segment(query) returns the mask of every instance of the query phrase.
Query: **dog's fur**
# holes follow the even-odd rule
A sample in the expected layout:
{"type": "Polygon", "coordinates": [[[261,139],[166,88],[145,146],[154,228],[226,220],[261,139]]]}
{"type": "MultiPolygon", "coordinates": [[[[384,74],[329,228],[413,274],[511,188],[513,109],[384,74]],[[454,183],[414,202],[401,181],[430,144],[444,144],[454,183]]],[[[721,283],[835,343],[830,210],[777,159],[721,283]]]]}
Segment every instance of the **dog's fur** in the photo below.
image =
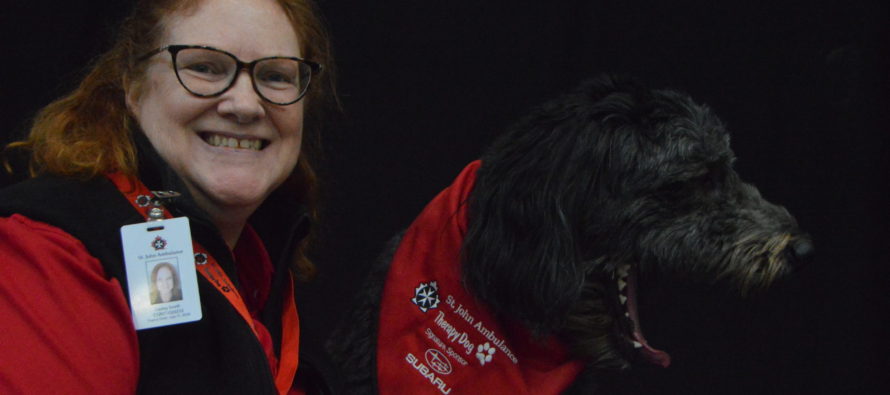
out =
{"type": "MultiPolygon", "coordinates": [[[[573,388],[586,393],[603,372],[627,369],[636,358],[631,337],[634,323],[625,316],[616,282],[623,267],[640,274],[659,273],[686,280],[731,283],[741,295],[764,287],[792,270],[813,248],[786,210],[763,199],[756,188],[743,182],[732,168],[734,157],[725,128],[709,109],[674,91],[646,89],[634,82],[612,76],[587,82],[574,91],[538,107],[495,142],[484,156],[469,203],[467,234],[463,246],[462,271],[466,288],[498,315],[518,320],[538,335],[556,334],[589,368],[573,388]]],[[[389,261],[398,243],[398,237],[373,269],[350,326],[341,328],[330,350],[352,376],[347,381],[355,388],[372,392],[378,304],[389,261]]]]}

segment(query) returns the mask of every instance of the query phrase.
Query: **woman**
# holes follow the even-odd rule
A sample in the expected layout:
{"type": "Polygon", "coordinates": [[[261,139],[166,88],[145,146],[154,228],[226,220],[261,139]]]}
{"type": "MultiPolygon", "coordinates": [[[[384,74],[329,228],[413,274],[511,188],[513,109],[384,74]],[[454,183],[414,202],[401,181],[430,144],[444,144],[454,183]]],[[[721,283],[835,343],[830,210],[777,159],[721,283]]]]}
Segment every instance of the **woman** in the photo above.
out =
{"type": "Polygon", "coordinates": [[[182,300],[182,295],[179,277],[176,270],[173,265],[167,262],[158,263],[152,270],[151,275],[151,304],[167,303],[174,301],[182,300]]]}
{"type": "Polygon", "coordinates": [[[140,0],[122,26],[113,48],[102,56],[74,92],[41,110],[27,139],[11,146],[29,151],[34,178],[0,191],[0,274],[18,280],[0,285],[0,317],[5,327],[0,333],[0,393],[280,393],[313,391],[320,381],[315,369],[299,356],[299,325],[294,304],[292,274],[307,276],[313,269],[305,255],[307,226],[314,213],[315,177],[305,152],[309,134],[318,129],[318,115],[333,95],[330,65],[328,39],[310,0],[140,0]],[[202,319],[194,322],[135,331],[131,314],[120,228],[147,219],[188,217],[195,253],[202,319]]]}

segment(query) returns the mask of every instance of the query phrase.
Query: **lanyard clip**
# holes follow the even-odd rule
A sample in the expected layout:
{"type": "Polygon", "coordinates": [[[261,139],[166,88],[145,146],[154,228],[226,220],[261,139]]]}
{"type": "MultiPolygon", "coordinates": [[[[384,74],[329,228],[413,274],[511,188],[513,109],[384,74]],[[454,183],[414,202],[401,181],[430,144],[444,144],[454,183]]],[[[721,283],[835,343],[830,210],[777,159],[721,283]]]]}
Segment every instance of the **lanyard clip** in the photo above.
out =
{"type": "Polygon", "coordinates": [[[178,192],[174,191],[150,191],[153,196],[151,199],[151,204],[155,207],[162,207],[166,202],[174,200],[180,197],[182,195],[178,192]]]}
{"type": "Polygon", "coordinates": [[[173,191],[151,191],[153,196],[150,200],[150,203],[153,207],[149,211],[147,221],[158,221],[164,219],[164,211],[163,206],[164,202],[180,197],[180,193],[173,191]]]}
{"type": "Polygon", "coordinates": [[[159,221],[164,219],[164,213],[163,208],[159,207],[152,207],[149,211],[147,221],[151,222],[152,221],[159,221]]]}

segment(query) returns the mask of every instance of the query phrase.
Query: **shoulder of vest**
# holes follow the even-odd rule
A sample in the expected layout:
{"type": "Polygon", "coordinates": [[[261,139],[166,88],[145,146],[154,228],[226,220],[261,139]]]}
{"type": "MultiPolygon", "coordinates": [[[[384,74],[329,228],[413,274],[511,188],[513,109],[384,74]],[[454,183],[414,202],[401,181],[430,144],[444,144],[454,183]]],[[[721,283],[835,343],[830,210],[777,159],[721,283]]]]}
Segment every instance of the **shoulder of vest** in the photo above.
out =
{"type": "Polygon", "coordinates": [[[87,181],[51,175],[43,175],[10,186],[0,190],[0,216],[20,214],[34,220],[55,226],[67,232],[82,242],[89,252],[101,262],[107,276],[117,278],[126,292],[126,280],[123,264],[123,257],[119,231],[121,226],[139,222],[144,220],[110,181],[104,177],[97,177],[87,181]]]}
{"type": "Polygon", "coordinates": [[[105,213],[114,208],[129,208],[129,217],[138,217],[138,213],[130,207],[124,197],[109,180],[103,177],[97,177],[87,180],[83,180],[51,175],[43,175],[0,189],[0,213],[5,214],[22,213],[26,212],[36,215],[46,214],[61,218],[65,217],[80,218],[98,213],[105,213]]]}

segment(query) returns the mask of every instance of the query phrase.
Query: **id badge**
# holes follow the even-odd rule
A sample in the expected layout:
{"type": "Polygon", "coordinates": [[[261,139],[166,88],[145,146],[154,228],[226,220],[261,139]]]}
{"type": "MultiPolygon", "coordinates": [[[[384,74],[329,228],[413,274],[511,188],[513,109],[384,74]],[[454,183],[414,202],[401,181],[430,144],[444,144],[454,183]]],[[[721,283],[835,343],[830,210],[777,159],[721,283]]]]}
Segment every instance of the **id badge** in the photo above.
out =
{"type": "Polygon", "coordinates": [[[139,330],[184,323],[200,320],[202,316],[193,249],[188,219],[184,217],[171,219],[152,221],[124,226],[120,229],[129,291],[129,297],[135,329],[139,330]]]}

